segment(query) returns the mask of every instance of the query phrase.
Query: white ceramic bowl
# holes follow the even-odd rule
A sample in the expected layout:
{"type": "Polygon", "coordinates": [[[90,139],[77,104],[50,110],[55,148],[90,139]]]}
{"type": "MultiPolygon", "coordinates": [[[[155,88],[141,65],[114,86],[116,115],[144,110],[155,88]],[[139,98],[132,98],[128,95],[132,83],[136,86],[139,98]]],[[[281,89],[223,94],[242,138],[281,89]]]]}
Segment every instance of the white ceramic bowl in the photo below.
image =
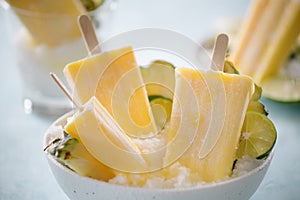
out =
{"type": "MultiPolygon", "coordinates": [[[[129,187],[117,185],[85,177],[80,176],[56,161],[52,155],[47,152],[45,152],[48,162],[57,181],[63,190],[71,200],[98,200],[107,199],[130,200],[151,200],[155,199],[166,200],[180,200],[184,199],[189,200],[221,200],[241,200],[241,199],[245,200],[250,198],[258,188],[266,173],[272,159],[272,154],[258,167],[246,174],[232,179],[217,183],[214,183],[192,188],[178,189],[149,189],[129,187]]],[[[51,138],[53,138],[53,133],[49,132],[53,130],[53,126],[62,125],[66,124],[66,118],[73,113],[68,113],[60,118],[55,122],[51,126],[46,132],[44,139],[44,145],[49,144],[51,138]]]]}

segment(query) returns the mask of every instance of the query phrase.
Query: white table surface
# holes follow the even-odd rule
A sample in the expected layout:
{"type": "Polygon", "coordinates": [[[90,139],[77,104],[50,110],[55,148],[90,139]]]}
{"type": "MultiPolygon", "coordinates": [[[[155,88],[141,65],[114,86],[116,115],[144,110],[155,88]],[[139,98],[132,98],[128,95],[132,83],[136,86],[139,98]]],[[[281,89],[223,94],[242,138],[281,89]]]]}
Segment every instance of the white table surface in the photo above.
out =
{"type": "MultiPolygon", "coordinates": [[[[3,27],[5,11],[0,8],[0,62],[1,75],[0,80],[0,193],[0,200],[53,200],[64,200],[68,199],[57,184],[49,169],[42,150],[42,141],[44,132],[55,118],[45,117],[32,114],[28,115],[23,112],[21,83],[18,71],[13,61],[14,57],[9,44],[9,36],[3,27]]],[[[105,38],[123,31],[144,27],[160,27],[172,29],[185,34],[197,40],[208,34],[216,20],[222,17],[243,16],[249,0],[232,0],[228,1],[216,0],[183,1],[165,0],[154,0],[150,1],[136,0],[120,0],[116,11],[110,16],[109,21],[104,24],[101,35],[105,38]]],[[[265,105],[270,112],[270,117],[274,122],[278,131],[278,139],[275,149],[275,155],[265,179],[251,200],[263,200],[267,199],[278,200],[300,200],[300,104],[285,104],[264,100],[265,105]]]]}

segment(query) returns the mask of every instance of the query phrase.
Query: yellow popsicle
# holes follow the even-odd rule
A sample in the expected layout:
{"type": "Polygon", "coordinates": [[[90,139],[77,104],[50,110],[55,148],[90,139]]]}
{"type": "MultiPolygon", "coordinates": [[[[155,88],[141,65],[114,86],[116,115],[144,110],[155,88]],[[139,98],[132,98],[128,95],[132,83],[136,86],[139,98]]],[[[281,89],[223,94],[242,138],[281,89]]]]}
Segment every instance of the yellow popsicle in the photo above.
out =
{"type": "Polygon", "coordinates": [[[145,87],[131,47],[126,47],[120,49],[93,56],[70,64],[65,67],[64,72],[66,78],[73,92],[75,98],[79,100],[82,104],[86,103],[94,94],[125,132],[129,135],[140,137],[156,134],[157,130],[148,99],[145,87]]]}
{"type": "Polygon", "coordinates": [[[143,170],[147,167],[147,163],[142,156],[140,151],[136,145],[132,141],[123,131],[108,112],[96,98],[92,97],[83,107],[82,109],[77,112],[69,123],[76,128],[72,131],[76,131],[76,135],[79,136],[80,141],[94,158],[105,165],[113,169],[128,172],[134,172],[143,170]]]}
{"type": "Polygon", "coordinates": [[[165,162],[171,162],[178,158],[178,155],[183,154],[179,159],[180,163],[190,168],[193,172],[197,172],[203,180],[208,182],[222,180],[227,176],[231,175],[233,163],[235,159],[235,155],[247,107],[251,96],[253,92],[253,82],[249,77],[241,75],[227,74],[220,72],[214,72],[212,71],[206,72],[180,68],[176,70],[176,76],[175,93],[173,105],[173,111],[171,117],[169,137],[169,144],[166,155],[165,162]],[[184,99],[188,96],[188,100],[184,99]]]}
{"type": "Polygon", "coordinates": [[[239,68],[241,73],[246,74],[253,77],[256,72],[259,68],[261,59],[265,56],[266,49],[270,46],[273,41],[269,39],[278,25],[278,22],[281,18],[284,12],[285,7],[288,2],[284,0],[272,0],[272,2],[265,7],[267,7],[257,20],[257,21],[251,23],[255,23],[255,29],[251,33],[251,37],[247,39],[248,45],[243,49],[243,53],[239,63],[236,63],[239,68]]]}
{"type": "Polygon", "coordinates": [[[292,0],[275,0],[261,1],[257,0],[253,2],[251,12],[246,18],[239,34],[239,41],[233,49],[232,56],[235,63],[240,72],[251,76],[257,84],[261,84],[263,80],[271,76],[276,75],[290,54],[291,49],[300,33],[300,2],[292,0]]]}
{"type": "Polygon", "coordinates": [[[77,17],[81,14],[86,12],[80,1],[76,0],[53,0],[49,1],[43,0],[6,0],[12,7],[15,13],[27,29],[36,43],[40,44],[44,44],[50,47],[54,47],[67,42],[77,39],[81,39],[81,34],[77,24],[77,17]]]}
{"type": "Polygon", "coordinates": [[[287,59],[290,54],[291,50],[297,39],[300,33],[300,1],[295,1],[291,0],[286,6],[280,20],[278,21],[278,25],[273,35],[269,40],[268,48],[265,53],[260,62],[259,67],[255,73],[253,78],[259,83],[266,78],[272,75],[276,75],[287,59]]]}
{"type": "Polygon", "coordinates": [[[233,52],[232,57],[237,67],[241,67],[239,63],[241,58],[243,55],[242,53],[250,41],[252,33],[256,30],[256,24],[259,19],[264,12],[265,9],[268,4],[269,0],[253,0],[248,10],[243,23],[240,29],[240,32],[238,36],[236,44],[233,48],[233,52]]]}

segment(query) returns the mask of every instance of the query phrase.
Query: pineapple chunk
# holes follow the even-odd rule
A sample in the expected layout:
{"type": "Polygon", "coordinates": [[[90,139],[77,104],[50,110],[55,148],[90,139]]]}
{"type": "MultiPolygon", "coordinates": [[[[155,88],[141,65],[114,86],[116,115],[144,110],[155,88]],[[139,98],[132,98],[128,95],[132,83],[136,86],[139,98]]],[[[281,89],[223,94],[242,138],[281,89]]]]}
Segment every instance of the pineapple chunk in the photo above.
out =
{"type": "Polygon", "coordinates": [[[144,135],[155,134],[157,130],[148,99],[145,87],[131,47],[126,47],[120,49],[93,56],[70,64],[65,67],[64,72],[66,78],[73,92],[74,97],[84,104],[94,95],[108,111],[116,121],[127,134],[138,137],[143,137],[144,135]]]}
{"type": "Polygon", "coordinates": [[[115,176],[115,172],[114,171],[97,160],[92,156],[90,154],[86,149],[77,139],[71,137],[67,137],[54,144],[49,148],[49,152],[61,163],[74,171],[81,176],[85,176],[93,178],[104,181],[107,181],[115,176]]]}
{"type": "Polygon", "coordinates": [[[74,132],[80,137],[80,141],[91,154],[99,161],[113,169],[128,172],[144,171],[147,166],[146,162],[142,156],[138,147],[132,142],[131,138],[126,135],[107,111],[95,97],[92,97],[91,100],[86,103],[82,109],[77,112],[69,122],[67,126],[75,128],[74,132]]]}
{"type": "Polygon", "coordinates": [[[190,69],[178,68],[176,71],[176,77],[175,92],[170,125],[169,137],[168,139],[169,143],[165,160],[165,164],[173,162],[178,158],[180,163],[191,169],[193,172],[197,172],[203,180],[208,182],[222,180],[227,176],[231,175],[233,163],[235,159],[236,151],[246,110],[254,88],[253,81],[246,76],[209,71],[205,72],[190,69]]]}
{"type": "Polygon", "coordinates": [[[82,4],[77,0],[54,0],[50,1],[32,0],[6,0],[13,8],[16,14],[24,25],[27,28],[35,42],[45,44],[50,47],[54,47],[64,43],[67,41],[70,41],[81,38],[81,33],[78,27],[77,22],[77,17],[81,14],[85,13],[86,11],[82,4]],[[32,15],[20,11],[19,8],[32,13],[32,15]],[[62,15],[63,17],[58,16],[62,15]]]}

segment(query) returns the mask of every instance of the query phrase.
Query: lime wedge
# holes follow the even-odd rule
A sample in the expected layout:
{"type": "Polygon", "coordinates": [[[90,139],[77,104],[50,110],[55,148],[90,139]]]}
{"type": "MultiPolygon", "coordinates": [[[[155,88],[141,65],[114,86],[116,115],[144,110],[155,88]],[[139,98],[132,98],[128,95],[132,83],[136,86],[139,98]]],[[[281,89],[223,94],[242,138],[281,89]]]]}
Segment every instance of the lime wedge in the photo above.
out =
{"type": "Polygon", "coordinates": [[[261,98],[262,92],[262,88],[260,87],[256,84],[254,84],[255,90],[254,88],[254,92],[251,99],[253,101],[257,101],[261,98]]]}
{"type": "Polygon", "coordinates": [[[248,105],[247,111],[253,111],[258,112],[267,116],[268,115],[268,111],[266,110],[264,105],[259,101],[250,101],[248,105]]]}
{"type": "Polygon", "coordinates": [[[80,0],[82,4],[86,9],[87,11],[91,11],[95,10],[104,3],[104,0],[80,0]]]}
{"type": "Polygon", "coordinates": [[[266,157],[271,151],[275,143],[277,137],[277,133],[275,128],[271,120],[263,114],[257,112],[249,111],[246,114],[246,115],[242,129],[242,134],[240,140],[239,146],[237,152],[237,157],[241,157],[244,155],[248,155],[254,158],[261,159],[266,157]]]}
{"type": "Polygon", "coordinates": [[[150,101],[150,103],[153,115],[158,129],[163,129],[165,125],[170,119],[171,114],[172,110],[172,100],[162,97],[156,97],[150,101]]]}
{"type": "Polygon", "coordinates": [[[262,82],[263,94],[264,97],[274,100],[282,102],[299,102],[300,100],[300,80],[295,78],[288,77],[282,76],[274,76],[269,78],[268,78],[262,82]]]}
{"type": "Polygon", "coordinates": [[[224,67],[224,72],[226,73],[235,74],[239,74],[238,70],[234,67],[234,65],[231,61],[227,60],[225,60],[224,67]]]}

